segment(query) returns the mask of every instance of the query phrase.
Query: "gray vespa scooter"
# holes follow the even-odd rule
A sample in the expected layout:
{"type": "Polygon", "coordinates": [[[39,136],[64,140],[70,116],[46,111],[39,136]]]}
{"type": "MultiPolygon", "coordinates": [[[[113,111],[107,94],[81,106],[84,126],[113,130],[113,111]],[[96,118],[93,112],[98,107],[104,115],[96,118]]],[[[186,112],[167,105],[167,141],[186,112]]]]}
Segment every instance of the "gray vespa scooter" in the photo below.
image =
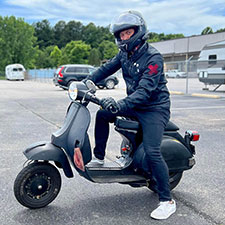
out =
{"type": "MultiPolygon", "coordinates": [[[[52,134],[50,143],[43,142],[35,143],[30,146],[23,152],[28,160],[27,164],[16,177],[14,184],[14,194],[19,203],[28,208],[35,209],[47,206],[50,203],[57,197],[61,187],[61,177],[57,168],[63,169],[65,175],[69,178],[73,177],[72,167],[74,167],[80,175],[90,181],[98,183],[116,183],[127,184],[134,187],[141,187],[146,186],[153,191],[157,192],[157,187],[151,174],[145,174],[143,169],[145,153],[143,151],[141,130],[137,121],[129,120],[125,118],[117,118],[115,125],[115,130],[119,132],[123,138],[121,146],[121,154],[120,158],[114,161],[105,162],[103,165],[96,165],[91,162],[92,156],[90,143],[88,133],[87,133],[91,117],[87,105],[91,102],[99,105],[99,100],[95,95],[96,90],[93,83],[88,81],[86,85],[81,82],[73,82],[69,88],[69,94],[72,101],[68,108],[67,114],[63,125],[60,129],[52,134]]],[[[176,187],[181,179],[184,170],[191,169],[195,163],[194,157],[195,151],[195,147],[191,142],[199,140],[199,134],[195,131],[186,131],[183,138],[178,132],[179,128],[170,121],[165,130],[161,146],[161,151],[169,169],[170,183],[171,190],[176,187]]]]}

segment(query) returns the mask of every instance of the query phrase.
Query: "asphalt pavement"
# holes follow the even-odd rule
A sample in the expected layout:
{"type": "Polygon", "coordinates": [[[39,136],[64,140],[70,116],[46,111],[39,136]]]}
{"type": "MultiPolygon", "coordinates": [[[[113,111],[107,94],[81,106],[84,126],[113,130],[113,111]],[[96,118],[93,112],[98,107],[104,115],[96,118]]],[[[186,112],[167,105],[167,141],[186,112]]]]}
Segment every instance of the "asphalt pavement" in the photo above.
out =
{"type": "MultiPolygon", "coordinates": [[[[186,94],[186,79],[168,79],[168,86],[171,93],[171,118],[180,128],[181,135],[187,129],[197,129],[201,135],[200,141],[196,143],[196,164],[193,169],[185,172],[181,182],[172,193],[173,197],[177,202],[177,212],[166,221],[157,221],[150,219],[149,214],[158,204],[157,195],[151,192],[146,188],[132,188],[126,185],[114,184],[94,184],[82,178],[75,171],[75,177],[71,179],[66,178],[61,171],[62,179],[62,188],[57,198],[47,207],[37,210],[29,210],[20,205],[16,200],[13,193],[13,181],[22,168],[25,161],[22,151],[30,144],[43,140],[50,140],[52,132],[58,129],[63,123],[69,101],[66,91],[54,86],[51,82],[34,82],[28,81],[20,82],[0,81],[0,157],[1,161],[0,174],[0,225],[40,224],[44,225],[51,224],[57,225],[66,224],[71,225],[90,224],[115,225],[132,224],[144,224],[203,225],[216,224],[225,225],[225,207],[224,196],[225,184],[224,165],[225,157],[224,153],[225,139],[225,90],[222,85],[216,92],[212,91],[214,87],[207,91],[201,89],[205,86],[196,79],[188,79],[188,90],[186,94]],[[192,95],[196,93],[200,95],[192,95]]],[[[119,99],[125,96],[125,87],[122,83],[114,90],[100,90],[96,93],[98,97],[112,96],[119,99]]],[[[110,149],[115,149],[120,143],[120,136],[112,132],[109,142],[110,149]]],[[[95,123],[91,123],[89,133],[92,145],[94,144],[93,129],[95,123]]],[[[108,149],[107,157],[113,158],[120,152],[108,149]]],[[[94,105],[90,105],[89,109],[93,118],[98,107],[94,105]]]]}

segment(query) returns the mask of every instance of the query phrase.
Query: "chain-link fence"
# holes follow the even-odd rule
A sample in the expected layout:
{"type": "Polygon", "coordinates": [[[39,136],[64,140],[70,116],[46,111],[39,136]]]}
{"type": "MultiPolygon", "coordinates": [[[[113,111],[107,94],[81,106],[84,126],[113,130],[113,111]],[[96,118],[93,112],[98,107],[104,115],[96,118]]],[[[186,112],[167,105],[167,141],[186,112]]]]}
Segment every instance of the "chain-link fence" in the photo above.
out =
{"type": "MultiPolygon", "coordinates": [[[[188,76],[191,77],[197,77],[197,64],[198,64],[197,60],[185,61],[169,62],[165,62],[164,65],[164,71],[166,72],[170,70],[175,70],[188,73],[188,76]]],[[[39,81],[44,82],[51,82],[54,76],[55,68],[50,68],[52,69],[35,69],[27,70],[25,78],[27,80],[39,81]]],[[[121,71],[119,71],[118,74],[121,74],[121,71]]]]}
{"type": "Polygon", "coordinates": [[[52,82],[54,75],[54,73],[56,69],[52,68],[54,69],[50,68],[52,69],[35,69],[27,70],[26,73],[25,78],[26,80],[30,80],[42,82],[52,82]]]}
{"type": "Polygon", "coordinates": [[[186,60],[184,61],[169,62],[165,62],[164,65],[164,71],[167,72],[171,70],[176,70],[180,72],[184,72],[188,74],[188,77],[197,77],[198,60],[186,60]]]}
{"type": "MultiPolygon", "coordinates": [[[[174,74],[170,74],[173,78],[179,77],[194,78],[198,78],[198,82],[205,85],[204,89],[208,89],[207,85],[213,85],[214,90],[218,89],[221,85],[225,84],[225,61],[219,60],[211,62],[212,61],[185,60],[184,61],[173,61],[164,63],[164,71],[167,77],[167,72],[175,71],[178,72],[185,73],[185,76],[174,76],[174,74]],[[221,70],[220,74],[215,72],[217,70],[221,70]],[[201,73],[202,69],[205,73],[201,73]]],[[[53,82],[54,73],[56,69],[34,69],[26,71],[25,79],[34,81],[43,82],[49,82],[47,83],[53,82]]],[[[124,82],[122,78],[122,74],[121,69],[115,74],[119,80],[118,89],[125,86],[124,82]]],[[[186,84],[188,81],[186,78],[186,84]]]]}

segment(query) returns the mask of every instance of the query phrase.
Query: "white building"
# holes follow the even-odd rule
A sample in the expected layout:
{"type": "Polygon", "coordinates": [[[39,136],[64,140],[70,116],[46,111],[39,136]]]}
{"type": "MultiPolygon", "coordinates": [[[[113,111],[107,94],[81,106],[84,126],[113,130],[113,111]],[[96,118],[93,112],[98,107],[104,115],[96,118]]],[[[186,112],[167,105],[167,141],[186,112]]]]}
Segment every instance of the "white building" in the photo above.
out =
{"type": "Polygon", "coordinates": [[[157,42],[151,43],[152,46],[159,50],[159,52],[163,55],[165,62],[182,61],[189,59],[192,55],[192,60],[197,60],[199,56],[200,52],[204,47],[205,46],[209,44],[225,40],[225,32],[219,32],[221,33],[217,33],[205,35],[199,35],[182,38],[175,39],[171,40],[157,42]]]}

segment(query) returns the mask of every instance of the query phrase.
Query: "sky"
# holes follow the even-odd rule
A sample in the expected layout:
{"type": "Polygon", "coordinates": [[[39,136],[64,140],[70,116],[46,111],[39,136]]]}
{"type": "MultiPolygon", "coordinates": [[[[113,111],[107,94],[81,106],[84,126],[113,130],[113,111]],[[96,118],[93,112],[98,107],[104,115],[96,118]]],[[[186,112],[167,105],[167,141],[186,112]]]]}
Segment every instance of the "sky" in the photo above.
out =
{"type": "Polygon", "coordinates": [[[79,21],[84,25],[92,22],[97,26],[108,26],[115,16],[119,15],[121,12],[129,10],[136,10],[142,13],[143,16],[146,21],[149,31],[152,32],[170,34],[176,34],[181,33],[186,36],[199,35],[205,27],[209,26],[215,31],[222,28],[225,28],[225,0],[0,0],[0,16],[14,16],[18,18],[24,18],[24,21],[30,24],[47,19],[53,27],[58,21],[63,20],[67,22],[72,20],[79,21]]]}

